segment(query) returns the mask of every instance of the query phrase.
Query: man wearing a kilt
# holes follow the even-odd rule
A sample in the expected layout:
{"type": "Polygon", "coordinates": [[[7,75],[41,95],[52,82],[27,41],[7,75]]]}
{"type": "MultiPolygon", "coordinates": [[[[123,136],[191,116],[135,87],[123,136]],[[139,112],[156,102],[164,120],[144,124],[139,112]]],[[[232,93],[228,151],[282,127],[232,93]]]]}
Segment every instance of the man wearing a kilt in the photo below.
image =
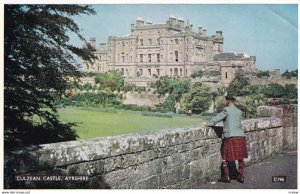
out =
{"type": "Polygon", "coordinates": [[[224,177],[223,177],[217,181],[222,182],[230,183],[229,171],[228,164],[233,161],[238,160],[239,168],[239,174],[237,177],[237,181],[244,184],[244,161],[243,159],[248,157],[245,134],[243,130],[241,125],[242,115],[242,111],[235,106],[236,99],[232,95],[228,95],[224,98],[226,98],[227,107],[226,107],[219,113],[214,117],[209,120],[207,126],[212,126],[216,124],[223,119],[224,123],[223,135],[224,141],[223,148],[221,152],[223,160],[222,164],[224,171],[224,177]]]}

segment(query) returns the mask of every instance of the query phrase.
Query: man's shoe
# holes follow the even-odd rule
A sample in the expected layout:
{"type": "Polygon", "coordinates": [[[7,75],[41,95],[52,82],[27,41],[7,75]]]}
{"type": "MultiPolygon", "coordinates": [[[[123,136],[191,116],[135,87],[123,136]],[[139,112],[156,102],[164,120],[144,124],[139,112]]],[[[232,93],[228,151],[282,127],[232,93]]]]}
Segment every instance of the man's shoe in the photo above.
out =
{"type": "Polygon", "coordinates": [[[223,178],[218,179],[218,182],[229,183],[230,183],[230,178],[225,177],[221,177],[223,178]]]}
{"type": "Polygon", "coordinates": [[[244,183],[244,176],[240,174],[237,178],[237,181],[241,183],[244,183]]]}
{"type": "Polygon", "coordinates": [[[230,180],[237,180],[237,177],[241,174],[237,173],[234,173],[229,176],[230,180]]]}

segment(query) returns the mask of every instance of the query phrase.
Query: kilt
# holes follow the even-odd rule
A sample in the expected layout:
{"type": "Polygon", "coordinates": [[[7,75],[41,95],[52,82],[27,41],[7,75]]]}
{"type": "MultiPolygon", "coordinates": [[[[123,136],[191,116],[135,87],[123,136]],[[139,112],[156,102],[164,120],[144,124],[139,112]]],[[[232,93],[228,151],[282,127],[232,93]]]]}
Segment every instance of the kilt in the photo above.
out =
{"type": "Polygon", "coordinates": [[[222,156],[223,160],[232,161],[237,160],[241,160],[244,158],[248,158],[248,155],[246,143],[246,139],[243,135],[242,137],[236,137],[226,138],[224,141],[222,152],[222,156]]]}

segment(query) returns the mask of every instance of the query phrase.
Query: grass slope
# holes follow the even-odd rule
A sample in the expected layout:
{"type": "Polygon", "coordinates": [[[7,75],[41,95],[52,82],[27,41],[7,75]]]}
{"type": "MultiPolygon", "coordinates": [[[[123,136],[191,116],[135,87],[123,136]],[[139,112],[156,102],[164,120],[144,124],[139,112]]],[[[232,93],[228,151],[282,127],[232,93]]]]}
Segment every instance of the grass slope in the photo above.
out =
{"type": "Polygon", "coordinates": [[[142,116],[141,113],[123,112],[119,112],[115,113],[111,112],[105,112],[85,110],[79,108],[73,107],[67,107],[59,109],[60,120],[63,122],[76,122],[79,124],[76,128],[77,133],[80,139],[87,139],[105,136],[112,136],[130,133],[136,133],[146,131],[150,131],[162,129],[179,127],[188,126],[193,126],[201,123],[202,119],[198,118],[186,117],[179,117],[175,116],[171,118],[146,116],[142,116]]]}

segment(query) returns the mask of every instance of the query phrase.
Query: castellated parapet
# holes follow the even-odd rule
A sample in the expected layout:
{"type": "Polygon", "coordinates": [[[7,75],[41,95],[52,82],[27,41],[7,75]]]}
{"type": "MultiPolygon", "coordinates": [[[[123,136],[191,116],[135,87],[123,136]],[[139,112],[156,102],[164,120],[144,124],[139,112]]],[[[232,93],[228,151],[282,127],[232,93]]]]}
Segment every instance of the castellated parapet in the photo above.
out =
{"type": "MultiPolygon", "coordinates": [[[[221,82],[226,83],[232,81],[229,80],[234,73],[234,67],[255,70],[255,57],[251,57],[244,53],[237,54],[233,52],[228,54],[234,56],[227,60],[223,60],[223,56],[229,53],[223,53],[223,44],[224,40],[222,31],[218,31],[213,35],[209,36],[206,29],[202,26],[198,27],[197,32],[193,31],[193,24],[189,23],[186,25],[184,19],[180,17],[170,16],[168,20],[162,24],[154,24],[150,21],[145,21],[142,17],[137,17],[136,22],[131,25],[131,33],[123,37],[109,36],[107,43],[101,43],[99,48],[95,53],[98,58],[93,64],[84,61],[83,68],[83,72],[105,72],[111,70],[119,70],[124,77],[128,79],[145,78],[154,78],[163,76],[178,77],[189,77],[194,72],[200,70],[206,71],[214,66],[213,71],[219,71],[220,75],[224,75],[221,82]],[[233,64],[233,66],[228,66],[227,63],[233,64]]],[[[96,46],[95,39],[91,39],[91,44],[96,46]]]]}

